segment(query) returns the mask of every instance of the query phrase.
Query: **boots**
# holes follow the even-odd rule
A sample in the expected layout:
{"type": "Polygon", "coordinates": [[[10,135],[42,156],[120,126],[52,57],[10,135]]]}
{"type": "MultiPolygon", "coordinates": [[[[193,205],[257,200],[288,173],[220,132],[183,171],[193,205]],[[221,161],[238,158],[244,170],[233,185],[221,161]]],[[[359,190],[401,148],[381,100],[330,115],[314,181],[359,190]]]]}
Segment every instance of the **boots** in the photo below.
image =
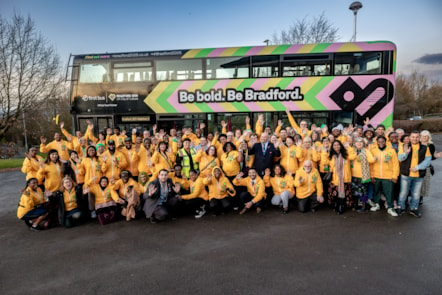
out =
{"type": "Polygon", "coordinates": [[[340,215],[344,213],[344,199],[340,198],[338,198],[337,201],[337,209],[336,211],[338,215],[340,215]]]}

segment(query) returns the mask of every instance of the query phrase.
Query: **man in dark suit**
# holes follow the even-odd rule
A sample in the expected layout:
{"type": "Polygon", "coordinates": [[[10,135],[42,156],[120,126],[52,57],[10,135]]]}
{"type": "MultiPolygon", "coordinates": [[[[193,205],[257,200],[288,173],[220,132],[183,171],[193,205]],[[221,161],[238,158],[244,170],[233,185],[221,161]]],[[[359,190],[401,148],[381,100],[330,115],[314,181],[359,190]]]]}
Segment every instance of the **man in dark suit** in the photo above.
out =
{"type": "Polygon", "coordinates": [[[255,143],[249,150],[249,155],[255,155],[254,166],[259,176],[264,177],[264,172],[266,168],[272,169],[274,162],[274,158],[281,156],[279,149],[275,147],[272,143],[268,141],[270,136],[265,132],[261,134],[260,143],[255,143]]]}
{"type": "Polygon", "coordinates": [[[181,187],[178,182],[175,186],[172,181],[168,176],[168,170],[162,169],[159,173],[158,178],[149,185],[148,190],[144,193],[143,197],[145,201],[143,209],[145,213],[147,218],[153,223],[167,219],[170,215],[174,217],[174,213],[179,205],[180,197],[179,192],[181,187]]]}

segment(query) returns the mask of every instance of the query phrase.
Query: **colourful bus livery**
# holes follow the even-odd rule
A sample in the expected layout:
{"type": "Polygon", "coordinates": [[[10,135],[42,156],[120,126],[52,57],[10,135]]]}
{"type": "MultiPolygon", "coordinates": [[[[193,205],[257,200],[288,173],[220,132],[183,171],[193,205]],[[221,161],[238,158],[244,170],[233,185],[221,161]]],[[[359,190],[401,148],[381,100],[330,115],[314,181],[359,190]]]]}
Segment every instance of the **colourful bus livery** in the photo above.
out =
{"type": "Polygon", "coordinates": [[[360,42],[215,48],[163,51],[80,55],[74,56],[72,64],[72,83],[71,88],[72,112],[78,129],[86,119],[93,120],[100,127],[121,125],[125,128],[142,125],[145,129],[154,123],[167,128],[186,126],[195,126],[200,122],[215,126],[222,120],[227,120],[232,128],[247,115],[255,121],[257,113],[265,113],[268,123],[286,119],[285,110],[291,111],[294,117],[318,124],[349,123],[361,124],[368,117],[373,124],[391,126],[394,103],[396,48],[393,43],[385,41],[370,42],[360,42]],[[148,118],[144,123],[139,118],[148,118]]]}

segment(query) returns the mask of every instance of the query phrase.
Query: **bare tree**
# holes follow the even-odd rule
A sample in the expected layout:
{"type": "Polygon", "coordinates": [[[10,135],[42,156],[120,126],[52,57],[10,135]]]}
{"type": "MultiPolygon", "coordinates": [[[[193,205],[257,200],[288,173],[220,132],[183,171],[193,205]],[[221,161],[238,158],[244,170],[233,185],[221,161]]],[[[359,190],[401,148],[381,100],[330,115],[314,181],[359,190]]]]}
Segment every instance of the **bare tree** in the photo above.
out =
{"type": "Polygon", "coordinates": [[[301,20],[296,20],[290,28],[286,30],[283,30],[279,33],[273,34],[272,41],[275,44],[302,44],[315,43],[334,42],[339,39],[338,32],[338,28],[333,25],[325,16],[323,12],[319,17],[314,17],[309,20],[305,17],[301,20]]]}
{"type": "Polygon", "coordinates": [[[0,139],[4,137],[6,133],[17,120],[24,110],[35,109],[43,101],[53,96],[62,79],[60,73],[60,59],[53,47],[49,45],[46,39],[37,31],[33,21],[29,16],[25,18],[15,13],[9,22],[0,15],[0,139]]]}

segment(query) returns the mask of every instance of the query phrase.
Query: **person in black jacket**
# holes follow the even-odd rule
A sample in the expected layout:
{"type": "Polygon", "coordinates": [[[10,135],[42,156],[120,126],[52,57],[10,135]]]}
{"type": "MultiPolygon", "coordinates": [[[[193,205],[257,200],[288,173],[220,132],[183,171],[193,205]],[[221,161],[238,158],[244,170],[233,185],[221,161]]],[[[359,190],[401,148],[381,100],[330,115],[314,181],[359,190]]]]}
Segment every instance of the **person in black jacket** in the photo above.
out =
{"type": "Polygon", "coordinates": [[[249,155],[255,155],[254,167],[260,177],[263,177],[266,169],[271,169],[274,163],[274,158],[281,156],[279,149],[274,146],[269,140],[269,135],[266,133],[261,134],[260,143],[255,143],[249,150],[249,155]]]}
{"type": "Polygon", "coordinates": [[[175,212],[181,198],[179,194],[181,187],[179,183],[174,185],[172,181],[168,176],[168,171],[164,169],[159,171],[158,179],[154,180],[149,186],[147,191],[144,193],[143,197],[145,201],[143,209],[145,213],[147,218],[153,223],[166,220],[170,216],[175,216],[175,212]]]}

